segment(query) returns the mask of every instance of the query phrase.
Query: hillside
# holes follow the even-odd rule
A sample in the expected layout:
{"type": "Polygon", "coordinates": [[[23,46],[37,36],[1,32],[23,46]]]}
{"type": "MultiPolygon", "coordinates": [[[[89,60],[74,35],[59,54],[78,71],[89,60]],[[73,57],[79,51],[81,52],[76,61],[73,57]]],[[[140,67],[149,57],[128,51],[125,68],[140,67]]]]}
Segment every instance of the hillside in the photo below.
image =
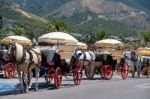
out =
{"type": "Polygon", "coordinates": [[[37,33],[42,33],[44,30],[44,28],[47,22],[48,21],[44,19],[30,13],[24,11],[18,8],[14,8],[13,6],[3,5],[4,6],[0,6],[0,16],[4,17],[3,18],[3,29],[7,31],[11,30],[13,28],[22,28],[24,29],[26,33],[25,35],[27,35],[29,37],[36,35],[37,34],[33,34],[36,32],[37,33]]]}
{"type": "Polygon", "coordinates": [[[150,6],[150,1],[148,0],[9,0],[14,5],[12,6],[16,6],[19,8],[24,10],[24,11],[32,13],[44,18],[48,20],[57,19],[55,18],[62,19],[71,25],[73,31],[76,32],[83,33],[88,32],[94,32],[95,30],[100,28],[105,29],[111,34],[116,35],[131,35],[133,32],[130,31],[134,31],[138,33],[137,31],[150,31],[150,12],[149,14],[150,9],[149,4],[150,6]]]}
{"type": "Polygon", "coordinates": [[[112,1],[121,2],[128,5],[128,6],[132,7],[136,9],[142,10],[148,13],[150,13],[150,5],[149,7],[150,4],[150,0],[109,0],[112,1]]]}

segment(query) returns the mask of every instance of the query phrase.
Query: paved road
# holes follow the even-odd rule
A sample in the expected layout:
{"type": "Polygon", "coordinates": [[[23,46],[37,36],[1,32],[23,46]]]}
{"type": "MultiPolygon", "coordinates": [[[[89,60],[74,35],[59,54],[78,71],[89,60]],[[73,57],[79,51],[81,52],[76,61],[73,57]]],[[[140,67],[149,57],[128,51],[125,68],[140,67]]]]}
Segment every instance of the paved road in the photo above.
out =
{"type": "MultiPolygon", "coordinates": [[[[94,80],[88,80],[84,79],[81,84],[82,85],[76,86],[74,86],[74,84],[72,80],[71,80],[72,78],[63,80],[63,86],[59,89],[53,89],[53,87],[51,86],[47,86],[42,88],[37,92],[35,92],[31,90],[29,93],[23,94],[18,93],[0,96],[0,99],[150,99],[150,78],[148,79],[145,77],[139,78],[141,79],[135,78],[129,78],[125,80],[122,80],[120,76],[116,75],[115,75],[112,80],[108,81],[109,80],[101,80],[98,75],[94,80]]],[[[41,82],[44,82],[43,78],[42,80],[41,78],[41,82]]],[[[0,81],[2,81],[1,79],[0,81]]]]}

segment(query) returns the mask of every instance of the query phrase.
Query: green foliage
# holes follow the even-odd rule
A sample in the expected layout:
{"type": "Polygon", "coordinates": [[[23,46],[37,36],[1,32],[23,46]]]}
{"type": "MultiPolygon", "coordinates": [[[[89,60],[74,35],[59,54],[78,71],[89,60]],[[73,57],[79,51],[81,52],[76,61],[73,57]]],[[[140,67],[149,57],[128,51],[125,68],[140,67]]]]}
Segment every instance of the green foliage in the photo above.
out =
{"type": "Polygon", "coordinates": [[[96,41],[101,40],[108,37],[108,32],[104,30],[98,29],[95,34],[95,39],[96,41]]]}
{"type": "Polygon", "coordinates": [[[55,10],[65,3],[69,1],[67,0],[23,0],[25,1],[19,0],[14,0],[15,2],[21,5],[21,8],[27,11],[35,14],[39,16],[42,16],[51,12],[55,10]]]}
{"type": "Polygon", "coordinates": [[[4,39],[2,38],[6,37],[7,33],[6,35],[5,31],[0,29],[0,39],[4,39]]]}
{"type": "Polygon", "coordinates": [[[146,45],[150,42],[150,32],[143,32],[142,31],[141,36],[143,39],[146,45]]]}
{"type": "Polygon", "coordinates": [[[62,20],[59,19],[55,19],[53,20],[49,23],[47,28],[47,32],[53,32],[57,31],[62,32],[70,32],[70,29],[66,23],[62,20]]]}
{"type": "Polygon", "coordinates": [[[16,35],[22,36],[25,35],[25,30],[22,28],[14,28],[10,30],[16,35]]]}
{"type": "MultiPolygon", "coordinates": [[[[0,15],[2,15],[13,22],[13,24],[17,25],[17,28],[23,28],[25,32],[24,35],[28,36],[30,38],[37,37],[44,33],[56,31],[68,32],[72,32],[81,33],[86,35],[87,34],[93,35],[97,29],[107,30],[107,34],[108,33],[111,35],[116,35],[122,37],[131,35],[131,33],[132,29],[128,28],[129,27],[124,24],[120,23],[116,21],[108,20],[97,18],[98,16],[98,14],[87,11],[75,14],[73,16],[69,17],[62,17],[62,20],[53,20],[52,21],[53,17],[52,15],[49,19],[52,20],[49,24],[47,24],[37,19],[37,20],[31,18],[31,19],[28,18],[17,12],[13,10],[9,7],[8,8],[5,6],[4,8],[5,3],[7,5],[10,5],[10,1],[12,2],[12,1],[20,5],[21,8],[29,12],[31,12],[40,16],[45,16],[43,17],[50,16],[53,11],[58,9],[59,8],[67,2],[69,2],[69,0],[24,0],[1,0],[0,3],[0,15]],[[93,19],[87,21],[87,17],[89,16],[93,19]],[[69,26],[68,24],[69,22],[69,26]]],[[[122,2],[132,7],[136,8],[149,12],[150,10],[150,1],[148,0],[112,0],[115,1],[122,2]]],[[[86,36],[82,37],[80,37],[81,40],[86,41],[86,36]]],[[[138,32],[137,30],[136,33],[138,32]]]]}
{"type": "Polygon", "coordinates": [[[22,34],[28,36],[26,37],[33,39],[31,38],[37,37],[42,34],[46,33],[46,26],[47,24],[42,21],[38,19],[28,18],[22,15],[21,13],[17,12],[14,10],[8,7],[2,7],[4,8],[0,8],[0,15],[2,15],[4,17],[3,24],[9,24],[9,25],[5,27],[7,28],[9,28],[4,31],[6,31],[10,28],[9,27],[11,24],[11,28],[10,29],[17,34],[22,35],[18,32],[20,31],[20,32],[22,31],[17,29],[23,29],[22,33],[24,33],[22,34]]]}

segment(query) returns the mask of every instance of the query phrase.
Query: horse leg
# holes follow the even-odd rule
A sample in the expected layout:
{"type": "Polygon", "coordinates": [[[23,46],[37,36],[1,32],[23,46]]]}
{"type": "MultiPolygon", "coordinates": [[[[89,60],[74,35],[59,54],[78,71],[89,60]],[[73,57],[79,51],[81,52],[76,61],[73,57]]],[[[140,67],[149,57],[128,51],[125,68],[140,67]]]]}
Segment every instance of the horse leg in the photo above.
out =
{"type": "Polygon", "coordinates": [[[138,63],[136,69],[137,67],[137,76],[139,79],[141,71],[141,65],[142,67],[141,63],[138,63]]]}
{"type": "Polygon", "coordinates": [[[89,66],[84,66],[86,76],[89,80],[90,76],[90,73],[89,75],[90,70],[89,72],[89,66]]]}
{"type": "Polygon", "coordinates": [[[25,93],[28,92],[28,88],[29,90],[28,85],[28,71],[27,71],[23,73],[23,78],[22,76],[24,87],[24,91],[25,93]]]}
{"type": "Polygon", "coordinates": [[[20,90],[22,93],[23,89],[23,82],[22,78],[23,72],[19,71],[16,72],[18,72],[18,76],[20,84],[20,90]]]}
{"type": "Polygon", "coordinates": [[[32,79],[32,74],[33,76],[32,71],[31,65],[30,68],[28,70],[28,88],[30,89],[32,85],[31,81],[32,79]]]}
{"type": "Polygon", "coordinates": [[[95,68],[95,67],[94,63],[90,63],[89,68],[90,79],[93,79],[95,68]]]}
{"type": "Polygon", "coordinates": [[[36,80],[35,91],[38,91],[38,84],[39,72],[40,71],[39,67],[36,67],[35,70],[35,75],[36,79],[34,80],[36,80]]]}

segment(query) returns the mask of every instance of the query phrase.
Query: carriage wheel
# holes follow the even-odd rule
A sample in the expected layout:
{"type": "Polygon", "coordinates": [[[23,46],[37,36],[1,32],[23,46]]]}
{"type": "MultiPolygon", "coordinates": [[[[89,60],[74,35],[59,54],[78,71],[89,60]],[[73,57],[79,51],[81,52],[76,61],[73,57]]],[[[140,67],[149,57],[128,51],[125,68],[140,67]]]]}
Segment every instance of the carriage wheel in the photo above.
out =
{"type": "Polygon", "coordinates": [[[122,67],[121,72],[121,74],[123,79],[127,79],[126,78],[128,75],[128,64],[125,62],[122,67]]]}
{"type": "Polygon", "coordinates": [[[82,71],[81,64],[78,64],[78,65],[73,72],[73,77],[75,85],[79,85],[81,83],[82,75],[82,71]]]}
{"type": "Polygon", "coordinates": [[[45,79],[48,84],[52,84],[51,83],[54,78],[54,76],[55,70],[53,69],[49,69],[47,72],[46,76],[45,74],[45,79]]]}
{"type": "Polygon", "coordinates": [[[113,71],[112,66],[108,65],[105,65],[104,68],[105,68],[104,72],[104,76],[106,80],[108,80],[112,79],[113,73],[113,71]]]}
{"type": "Polygon", "coordinates": [[[6,79],[7,78],[11,78],[15,77],[16,73],[15,69],[15,65],[12,63],[7,63],[4,68],[5,74],[6,79]]]}
{"type": "Polygon", "coordinates": [[[54,82],[55,86],[57,89],[60,88],[62,80],[62,72],[59,66],[56,70],[54,78],[54,82]]]}

